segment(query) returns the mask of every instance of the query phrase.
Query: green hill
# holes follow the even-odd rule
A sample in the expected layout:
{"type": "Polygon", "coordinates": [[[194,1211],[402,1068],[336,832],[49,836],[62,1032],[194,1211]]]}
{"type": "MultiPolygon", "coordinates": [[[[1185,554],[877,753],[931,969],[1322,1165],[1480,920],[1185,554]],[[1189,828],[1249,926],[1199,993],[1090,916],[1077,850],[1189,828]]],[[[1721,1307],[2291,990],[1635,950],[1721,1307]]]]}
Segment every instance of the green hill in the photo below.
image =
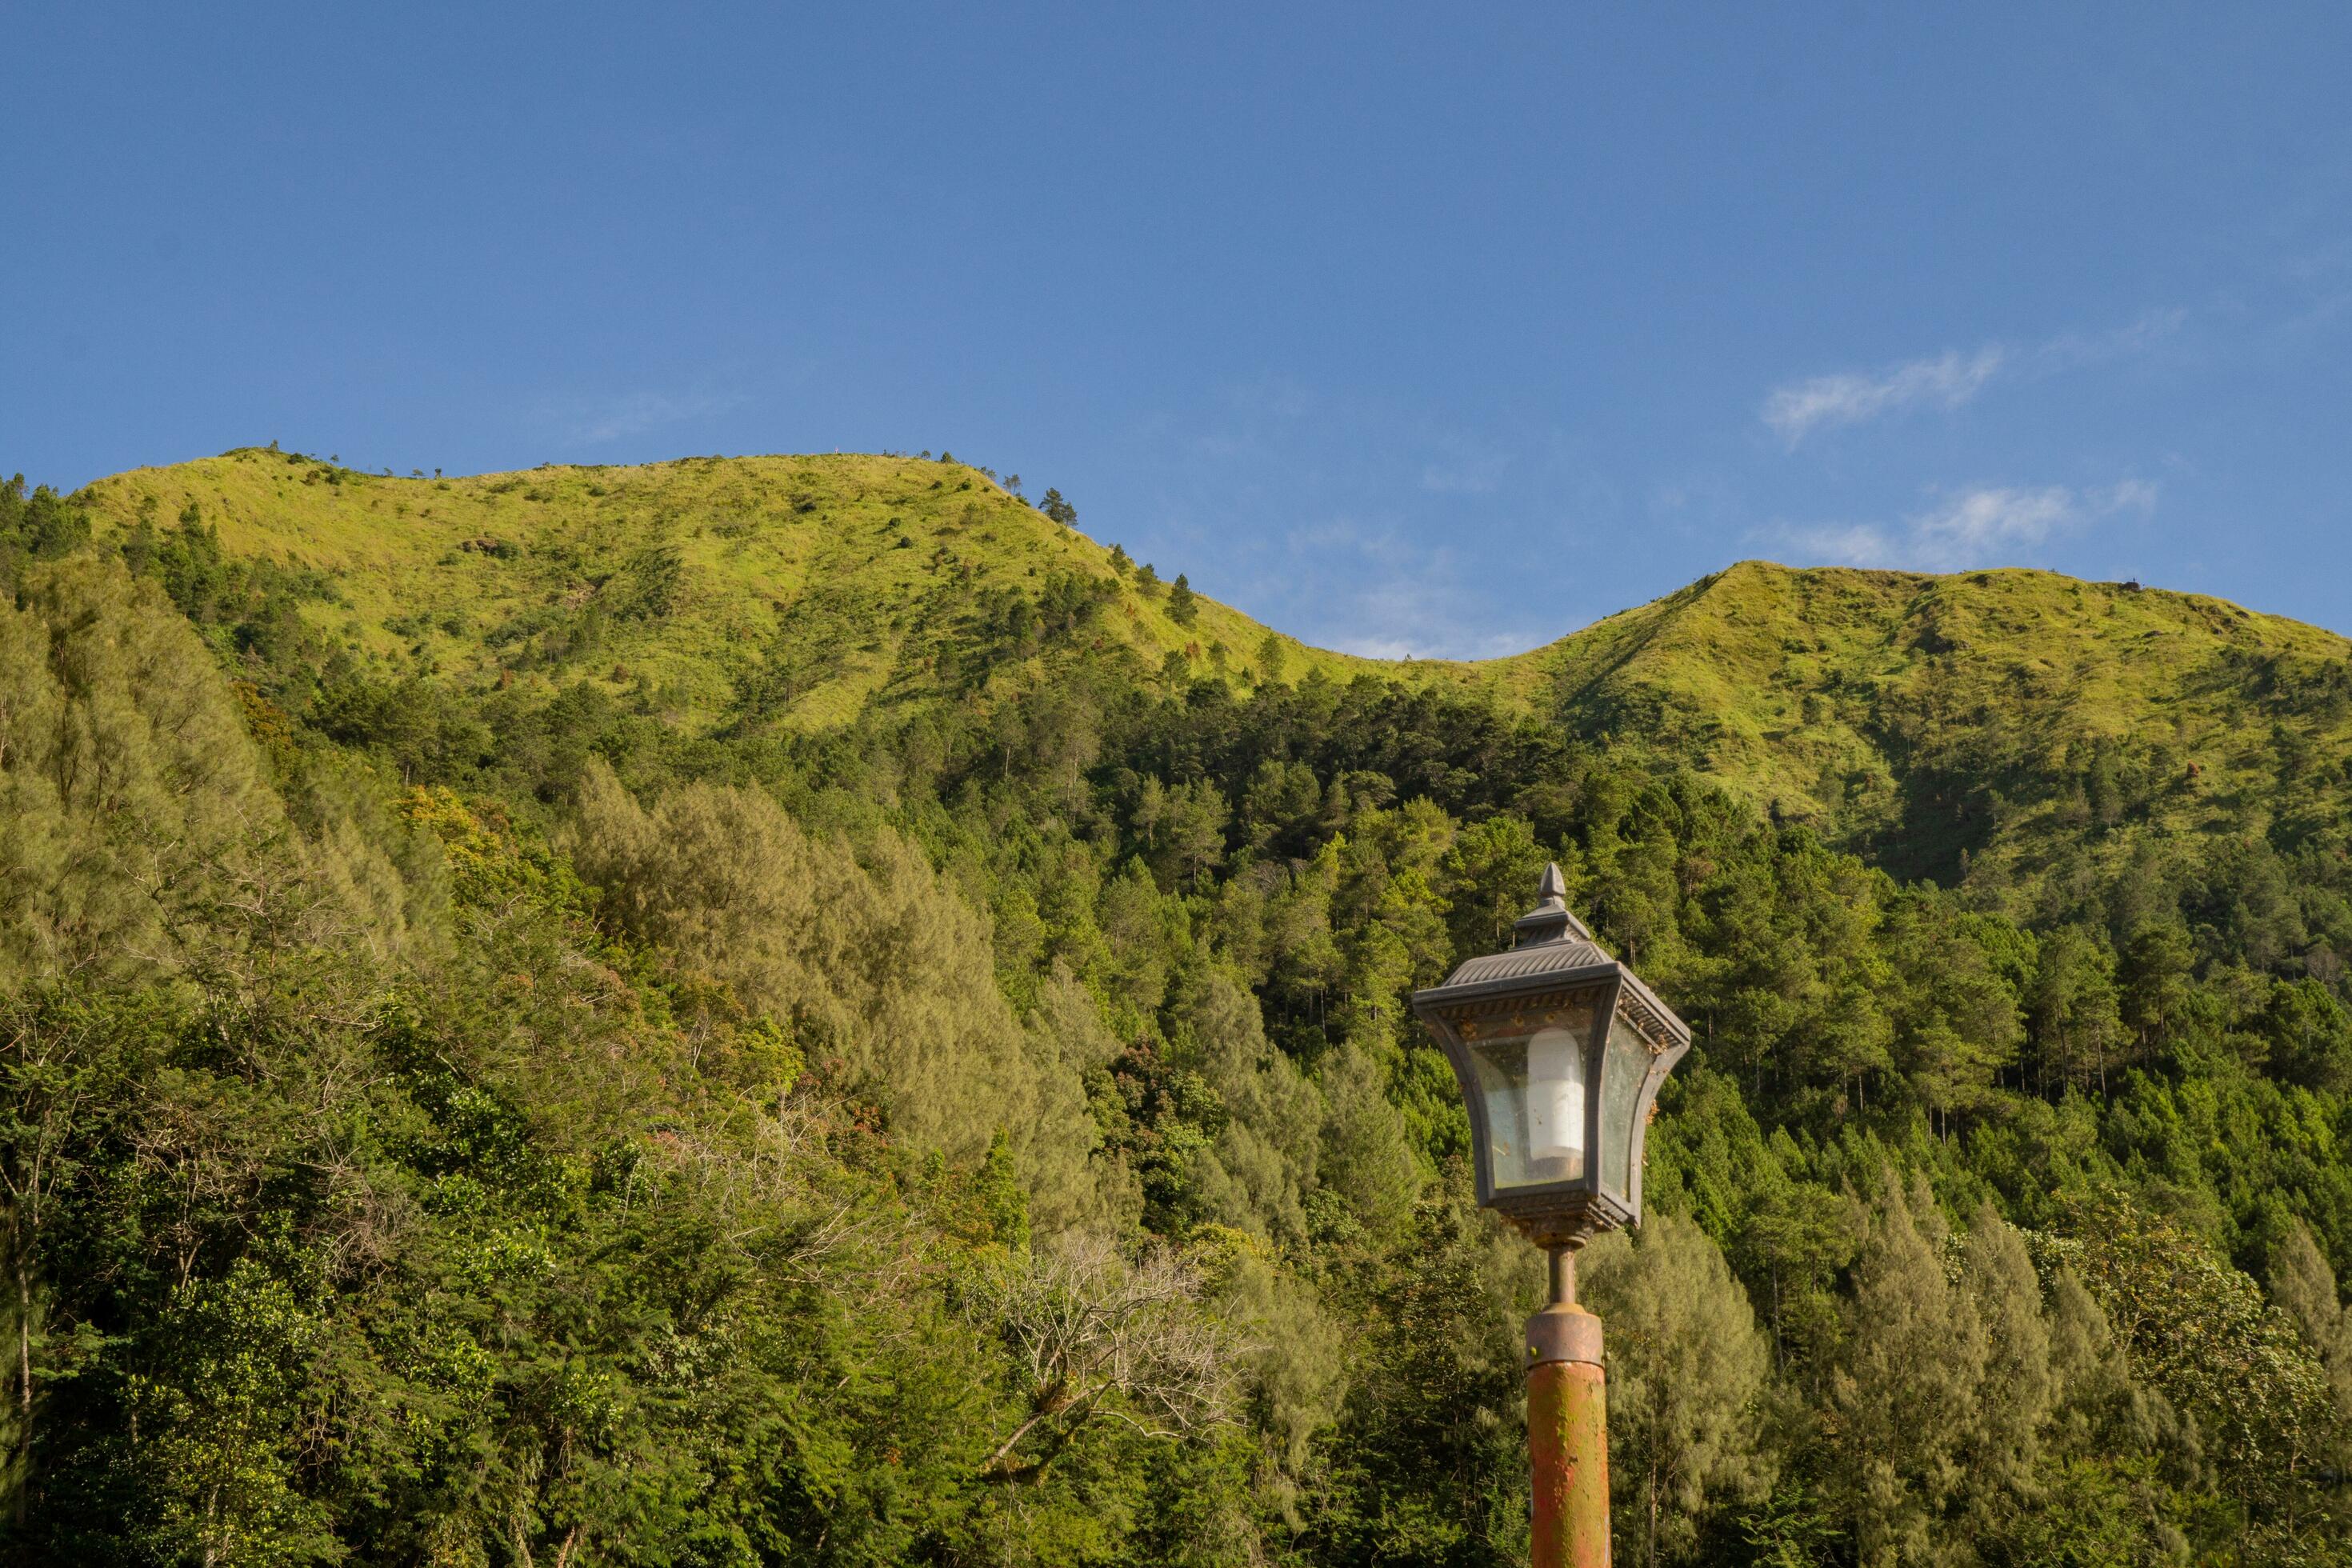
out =
{"type": "Polygon", "coordinates": [[[1517,1327],[1543,1286],[1539,1259],[1473,1202],[1460,1092],[1407,999],[1507,936],[1549,863],[1593,931],[1694,1027],[1647,1137],[1644,1224],[1581,1255],[1580,1291],[1609,1321],[1613,1551],[1626,1563],[2343,1563],[2352,1528],[2352,973],[2346,642],[2203,598],[2017,571],[1937,577],[1743,564],[1507,660],[1385,664],[1305,647],[1093,543],[963,465],[880,457],[773,458],[407,480],[249,449],[55,494],[0,484],[0,1559],[35,1563],[1524,1563],[1529,1506],[1517,1327]]]}
{"type": "Polygon", "coordinates": [[[1944,575],[1834,569],[1800,571],[1748,562],[1523,658],[1547,676],[1557,709],[1578,731],[1643,738],[1787,818],[1811,821],[1901,870],[1958,880],[1964,851],[2031,872],[2059,839],[2131,825],[2168,833],[2307,836],[2341,831],[2346,759],[2352,756],[2352,642],[2332,633],[2201,596],[2012,569],[1944,575]]]}
{"type": "Polygon", "coordinates": [[[1179,623],[1168,588],[962,464],[865,455],[687,459],[639,468],[551,466],[520,473],[436,479],[372,476],[290,454],[247,447],[216,458],[112,476],[84,492],[100,528],[168,525],[193,506],[226,552],[324,574],[333,591],[301,604],[300,615],[371,672],[543,689],[585,681],[692,732],[717,727],[749,700],[785,729],[818,733],[867,716],[905,717],[942,700],[982,702],[1037,678],[1029,626],[1086,608],[1086,641],[1247,690],[1276,658],[1284,679],[1375,680],[1475,694],[1587,739],[1609,738],[1691,767],[1784,819],[1806,821],[1899,873],[1954,881],[1980,864],[2005,879],[2034,875],[2088,828],[2112,856],[2146,833],[2309,837],[2339,832],[2352,741],[2352,642],[2208,597],[2012,569],[1944,576],[1745,563],[1521,656],[1475,663],[1373,660],[1308,647],[1201,595],[1190,623],[1179,623]]]}
{"type": "MultiPolygon", "coordinates": [[[[619,691],[652,685],[677,721],[705,725],[726,709],[737,687],[780,665],[796,679],[786,710],[795,729],[841,724],[870,704],[889,709],[936,698],[950,687],[940,669],[987,643],[1006,601],[1096,593],[1109,602],[1089,635],[1134,652],[1155,669],[1171,653],[1244,679],[1266,658],[1268,629],[1203,596],[1190,625],[1172,617],[1170,589],[1114,567],[1109,552],[1012,496],[984,471],[960,464],[872,456],[690,458],[637,468],[551,466],[519,473],[433,479],[369,475],[299,456],[247,447],[215,458],[111,476],[85,491],[100,527],[173,523],[192,503],[227,552],[330,574],[337,592],[302,613],[372,669],[541,684],[583,678],[619,691]]],[[[1276,637],[1286,672],[1346,678],[1379,666],[1276,637]]]]}

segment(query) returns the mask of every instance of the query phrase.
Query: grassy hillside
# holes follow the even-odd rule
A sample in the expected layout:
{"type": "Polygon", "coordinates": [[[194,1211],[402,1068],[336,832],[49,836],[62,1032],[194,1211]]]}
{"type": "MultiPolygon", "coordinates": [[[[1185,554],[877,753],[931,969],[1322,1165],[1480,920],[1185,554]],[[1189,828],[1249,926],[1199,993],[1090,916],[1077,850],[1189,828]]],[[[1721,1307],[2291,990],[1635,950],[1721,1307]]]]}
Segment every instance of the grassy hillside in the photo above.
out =
{"type": "MultiPolygon", "coordinates": [[[[373,476],[295,455],[248,447],[215,458],[109,477],[86,492],[100,528],[173,524],[192,503],[231,555],[261,556],[330,574],[337,595],[301,612],[370,668],[514,683],[587,679],[619,691],[653,690],[670,717],[692,726],[712,721],[763,664],[778,667],[792,689],[783,715],[796,728],[843,722],[866,704],[919,701],[948,689],[940,665],[989,640],[991,617],[1015,594],[1034,601],[1077,589],[1110,598],[1096,635],[1130,647],[1154,669],[1179,653],[1203,676],[1222,668],[1244,681],[1266,660],[1268,628],[1203,597],[1190,626],[1177,620],[1169,586],[1116,568],[1110,552],[1011,496],[982,470],[954,463],[870,456],[690,458],[638,468],[563,467],[452,479],[373,476]]],[[[1340,679],[1380,666],[1275,637],[1286,676],[1318,670],[1340,679]]]]}
{"type": "Polygon", "coordinates": [[[229,553],[317,569],[332,585],[299,613],[373,675],[434,674],[467,686],[593,684],[690,731],[708,730],[750,701],[786,728],[823,731],[867,711],[976,700],[1035,679],[1021,628],[1092,598],[1084,637],[1244,689],[1265,678],[1363,678],[1477,692],[1580,735],[1652,746],[1786,819],[1807,821],[1900,873],[1957,880],[1980,866],[2008,881],[2045,869],[2058,845],[2118,857],[2151,834],[2254,834],[2292,845],[2339,831],[2352,748],[2352,642],[2206,597],[2011,569],[1948,576],[1743,563],[1524,655],[1480,663],[1381,662],[1312,648],[1202,596],[1185,625],[1168,586],[961,464],[866,455],[687,459],[639,468],[563,467],[452,479],[371,476],[295,455],[248,448],[210,459],[110,477],[86,492],[100,529],[170,525],[193,505],[229,553]]]}
{"type": "Polygon", "coordinates": [[[2294,842],[2337,829],[2352,743],[2352,643],[2331,633],[2206,597],[2015,569],[1944,575],[1829,569],[1799,571],[1749,562],[1523,658],[1549,677],[1559,710],[1581,732],[1648,737],[1784,817],[1814,821],[1902,870],[1957,878],[1964,852],[2025,872],[2055,839],[2086,830],[2122,842],[2135,826],[2162,832],[2268,834],[2294,842]]]}

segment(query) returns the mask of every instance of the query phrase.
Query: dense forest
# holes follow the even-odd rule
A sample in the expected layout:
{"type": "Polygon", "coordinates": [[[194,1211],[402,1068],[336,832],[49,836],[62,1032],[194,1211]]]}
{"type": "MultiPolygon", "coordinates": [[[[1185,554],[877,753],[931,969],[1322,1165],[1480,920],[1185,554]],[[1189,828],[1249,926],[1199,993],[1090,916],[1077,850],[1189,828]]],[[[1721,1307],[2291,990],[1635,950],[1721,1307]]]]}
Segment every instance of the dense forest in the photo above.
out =
{"type": "MultiPolygon", "coordinates": [[[[588,522],[432,543],[438,580],[545,568],[511,603],[380,601],[356,554],[245,547],[258,500],[0,491],[0,1152],[11,1370],[1,1526],[15,1561],[62,1563],[1514,1563],[1527,1550],[1517,1324],[1541,1296],[1540,1259],[1472,1203],[1457,1090],[1402,998],[1507,938],[1548,860],[1564,868],[1573,908],[1695,1027],[1650,1135],[1647,1224],[1587,1250],[1582,1293],[1607,1322],[1616,1552],[1626,1564],[2352,1563],[2352,858],[2336,732],[2352,700],[2352,658],[2218,653],[2181,686],[2236,742],[2200,764],[2182,734],[2029,745],[2053,691],[1969,684],[1998,627],[1928,643],[1929,695],[1851,679],[1769,697],[1824,739],[1751,791],[1716,763],[1773,726],[1626,687],[1632,634],[1507,679],[1380,667],[1305,650],[1079,534],[960,464],[904,459],[906,496],[857,522],[897,585],[856,596],[813,573],[755,638],[701,629],[698,574],[761,528],[846,531],[823,493],[780,489],[775,516],[664,514],[680,542],[551,555],[588,522]]],[[[423,517],[456,491],[269,451],[243,460],[302,489],[366,494],[423,517]]]]}

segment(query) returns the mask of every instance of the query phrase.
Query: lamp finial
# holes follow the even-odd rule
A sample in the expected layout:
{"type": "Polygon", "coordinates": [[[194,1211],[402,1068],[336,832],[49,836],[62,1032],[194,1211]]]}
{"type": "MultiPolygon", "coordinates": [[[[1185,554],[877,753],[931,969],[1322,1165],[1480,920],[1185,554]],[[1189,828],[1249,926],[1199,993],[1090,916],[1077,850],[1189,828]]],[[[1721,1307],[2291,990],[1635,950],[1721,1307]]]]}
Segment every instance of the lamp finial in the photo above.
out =
{"type": "Polygon", "coordinates": [[[1556,862],[1548,863],[1539,881],[1538,906],[1514,922],[1517,946],[1565,940],[1592,941],[1590,931],[1567,910],[1565,879],[1556,862]]]}

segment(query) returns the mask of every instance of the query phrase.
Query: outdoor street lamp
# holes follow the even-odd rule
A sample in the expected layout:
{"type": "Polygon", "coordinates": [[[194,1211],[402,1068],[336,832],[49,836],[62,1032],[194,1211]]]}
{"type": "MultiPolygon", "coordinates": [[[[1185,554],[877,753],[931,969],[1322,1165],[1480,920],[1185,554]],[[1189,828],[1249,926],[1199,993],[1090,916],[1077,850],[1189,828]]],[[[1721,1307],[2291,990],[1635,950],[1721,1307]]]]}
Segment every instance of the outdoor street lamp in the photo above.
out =
{"type": "Polygon", "coordinates": [[[1554,864],[1542,874],[1537,908],[1515,922],[1517,944],[1507,952],[1468,959],[1443,984],[1413,994],[1413,1010],[1439,1040],[1456,1073],[1468,1109],[1479,1203],[1499,1212],[1549,1256],[1549,1303],[1527,1323],[1528,1414],[1534,1497],[1533,1568],[1603,1568],[1609,1560],[1605,1400],[1600,1321],[1574,1302],[1574,1253],[1598,1230],[1640,1223],[1645,1130],[1660,1086],[1690,1043],[1690,1029],[1625,966],[1610,956],[1566,908],[1561,873],[1554,864]]]}

